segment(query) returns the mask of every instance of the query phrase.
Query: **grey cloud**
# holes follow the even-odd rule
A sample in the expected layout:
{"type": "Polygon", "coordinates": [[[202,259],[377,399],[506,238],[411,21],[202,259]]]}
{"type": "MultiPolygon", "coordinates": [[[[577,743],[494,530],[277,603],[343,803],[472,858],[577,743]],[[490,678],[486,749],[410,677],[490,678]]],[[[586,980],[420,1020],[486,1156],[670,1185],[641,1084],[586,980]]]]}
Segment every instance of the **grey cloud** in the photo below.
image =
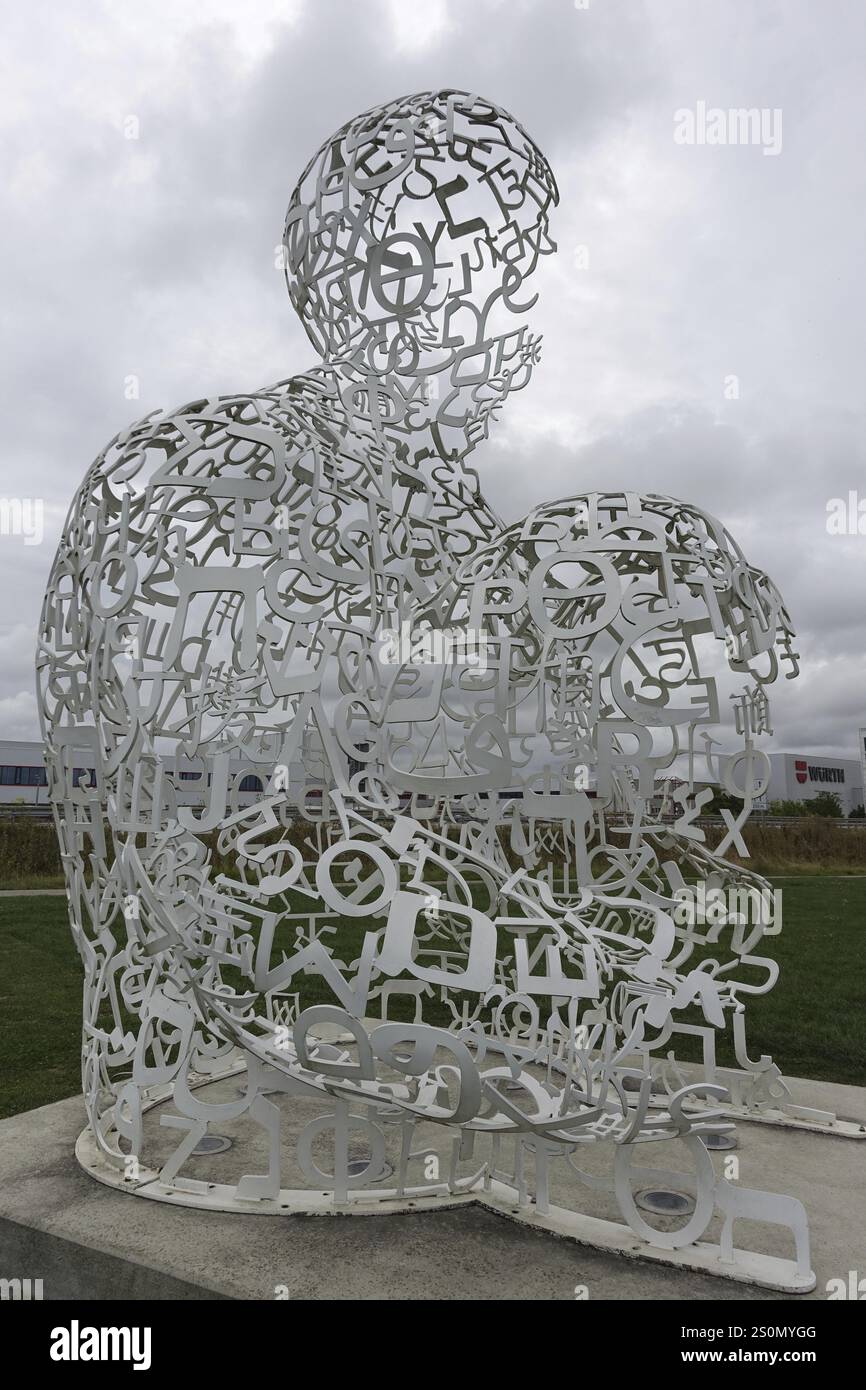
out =
{"type": "Polygon", "coordinates": [[[627,487],[682,496],[720,517],[784,592],[799,631],[804,675],[778,690],[776,747],[852,754],[857,724],[866,724],[862,605],[866,539],[826,534],[826,501],[856,487],[865,496],[862,229],[864,221],[862,72],[866,40],[859,0],[819,6],[806,0],[768,0],[759,7],[721,6],[708,0],[592,1],[584,12],[566,0],[450,0],[443,28],[426,44],[398,46],[385,2],[330,0],[264,5],[254,14],[217,0],[180,8],[159,0],[140,11],[74,0],[62,7],[36,3],[9,16],[0,136],[9,176],[3,187],[4,495],[45,498],[47,538],[40,548],[0,538],[0,584],[7,600],[0,636],[0,735],[33,733],[30,660],[41,594],[62,515],[92,456],[129,420],[203,393],[250,388],[309,366],[312,357],[272,261],[291,187],[316,146],[350,115],[388,97],[430,86],[479,90],[513,111],[547,153],[560,180],[559,257],[540,270],[536,325],[546,333],[543,365],[476,462],[491,500],[510,518],[543,500],[592,487],[627,487]],[[781,107],[784,149],[775,159],[752,148],[687,148],[673,143],[673,113],[700,100],[721,106],[781,107]],[[125,140],[120,122],[129,113],[142,122],[139,140],[125,140]],[[575,269],[575,246],[588,245],[589,269],[575,269]],[[139,400],[123,395],[128,375],[140,378],[139,400]],[[724,381],[738,377],[739,399],[725,399],[724,381]]]}

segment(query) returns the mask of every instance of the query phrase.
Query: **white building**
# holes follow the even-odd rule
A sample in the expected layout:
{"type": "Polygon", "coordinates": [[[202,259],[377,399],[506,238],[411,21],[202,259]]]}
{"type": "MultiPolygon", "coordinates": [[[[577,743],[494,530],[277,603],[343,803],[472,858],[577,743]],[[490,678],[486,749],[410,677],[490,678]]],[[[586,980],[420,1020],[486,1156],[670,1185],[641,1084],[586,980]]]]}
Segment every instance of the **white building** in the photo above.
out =
{"type": "Polygon", "coordinates": [[[0,803],[43,804],[48,803],[47,782],[41,742],[33,741],[28,742],[0,740],[0,803]]]}
{"type": "Polygon", "coordinates": [[[766,799],[770,802],[781,800],[808,801],[823,792],[830,792],[837,795],[845,815],[864,803],[863,767],[859,759],[839,759],[789,753],[770,753],[771,777],[766,799]]]}
{"type": "MultiPolygon", "coordinates": [[[[0,805],[49,805],[42,741],[16,741],[0,740],[0,805]]],[[[198,808],[205,806],[213,774],[206,773],[201,759],[174,758],[166,756],[163,761],[176,789],[178,804],[198,808]]],[[[229,793],[241,807],[261,799],[274,772],[274,766],[233,755],[230,766],[229,793]]],[[[296,804],[305,792],[321,785],[321,757],[312,745],[304,748],[304,761],[291,764],[288,770],[289,800],[296,804]]],[[[81,765],[73,769],[73,784],[85,786],[91,781],[92,758],[88,766],[88,755],[81,752],[81,765]]]]}

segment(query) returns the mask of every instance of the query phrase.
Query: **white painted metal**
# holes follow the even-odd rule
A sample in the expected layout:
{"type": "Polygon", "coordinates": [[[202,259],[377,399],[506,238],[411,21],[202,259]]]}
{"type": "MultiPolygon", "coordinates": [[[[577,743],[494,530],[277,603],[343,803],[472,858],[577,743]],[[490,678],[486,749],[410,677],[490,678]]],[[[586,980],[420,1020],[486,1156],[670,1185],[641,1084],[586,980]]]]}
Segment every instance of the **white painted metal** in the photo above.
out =
{"type": "Polygon", "coordinates": [[[50,787],[86,983],[82,1072],[90,1125],[78,1148],[87,1171],[146,1197],[223,1210],[361,1211],[475,1200],[580,1240],[790,1290],[811,1287],[805,1212],[798,1201],[717,1181],[700,1135],[730,1130],[710,1065],[699,1081],[657,1083],[679,1032],[698,1030],[711,1063],[714,1036],[730,1031],[755,1089],[768,1086],[773,1063],[747,1059],[744,1002],[772,987],[778,970],[758,949],[779,924],[746,916],[768,885],[740,863],[743,825],[767,778],[768,689],[782,664],[797,673],[792,630],[779,593],[711,516],[677,499],[609,490],[542,505],[509,527],[483,499],[469,457],[509,395],[530,380],[540,343],[521,316],[535,304],[527,280],[553,245],[547,223],[558,192],[545,158],[510,115],[474,95],[441,91],[396,101],[350,121],[313,158],[292,197],[283,239],[290,296],[323,364],[254,394],[200,400],[131,425],[95,461],[71,506],[46,596],[39,650],[40,693],[50,787]],[[651,1230],[634,1207],[630,1170],[638,1146],[680,1138],[697,1161],[695,1217],[679,1239],[651,1230]],[[267,1137],[267,1170],[213,1185],[190,1176],[190,1154],[203,1135],[243,1118],[267,1137]],[[561,1171],[598,1186],[575,1162],[590,1144],[615,1155],[612,1190],[630,1229],[558,1209],[550,1198],[561,1171]],[[797,1267],[733,1249],[732,1222],[755,1213],[792,1229],[797,1267]],[[702,769],[732,796],[721,844],[712,849],[700,826],[702,769]],[[209,772],[204,806],[179,804],[167,762],[184,757],[209,772]],[[233,768],[238,757],[272,769],[260,799],[242,805],[233,768]],[[681,766],[673,824],[649,806],[657,776],[681,766]],[[426,1178],[419,1131],[432,1124],[447,1135],[445,1168],[426,1178]],[[285,1155],[280,1116],[323,1101],[285,1155]],[[217,1099],[206,1084],[244,1064],[242,1094],[217,1099]],[[301,758],[307,783],[297,819],[288,770],[301,758]],[[724,900],[706,921],[690,910],[698,888],[724,900]],[[700,1243],[714,1211],[725,1217],[720,1247],[700,1243]],[[741,689],[724,701],[716,672],[724,661],[741,689]],[[75,787],[71,771],[88,756],[96,785],[75,787]],[[299,1168],[309,1192],[283,1187],[287,1162],[299,1168]],[[393,1196],[375,1189],[394,1154],[393,1196]],[[359,1172],[350,1147],[359,1133],[369,1163],[359,1172]],[[155,1132],[143,1120],[160,1097],[165,1108],[155,1132]]]}

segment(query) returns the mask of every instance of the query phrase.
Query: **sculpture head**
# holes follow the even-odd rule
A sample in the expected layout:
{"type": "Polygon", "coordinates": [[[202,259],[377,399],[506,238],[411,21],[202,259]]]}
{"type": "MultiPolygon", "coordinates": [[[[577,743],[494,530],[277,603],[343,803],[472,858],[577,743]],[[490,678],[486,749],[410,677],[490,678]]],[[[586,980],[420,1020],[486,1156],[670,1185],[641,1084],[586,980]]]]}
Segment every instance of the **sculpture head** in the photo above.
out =
{"type": "Polygon", "coordinates": [[[326,141],[308,165],[292,195],[284,232],[286,275],[291,298],[311,341],[325,360],[378,383],[407,428],[432,427],[438,444],[452,431],[473,442],[485,434],[492,411],[508,393],[527,382],[541,341],[529,332],[524,316],[537,299],[525,284],[541,257],[555,250],[548,226],[549,209],[559,200],[556,184],[547,161],[521,126],[504,110],[475,95],[449,90],[403,97],[355,117],[326,141]]]}

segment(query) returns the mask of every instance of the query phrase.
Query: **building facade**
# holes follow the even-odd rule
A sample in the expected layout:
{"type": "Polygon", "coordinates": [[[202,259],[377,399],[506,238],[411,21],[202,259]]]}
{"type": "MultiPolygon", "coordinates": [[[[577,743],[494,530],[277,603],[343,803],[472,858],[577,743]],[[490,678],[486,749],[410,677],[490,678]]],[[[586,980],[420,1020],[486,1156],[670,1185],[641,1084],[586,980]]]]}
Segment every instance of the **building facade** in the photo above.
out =
{"type": "MultiPolygon", "coordinates": [[[[0,740],[0,804],[48,805],[47,781],[41,741],[16,741],[0,740]]],[[[81,771],[76,769],[75,778],[77,783],[81,771]]]]}
{"type": "Polygon", "coordinates": [[[823,792],[830,792],[838,795],[843,814],[848,815],[864,802],[863,768],[860,759],[837,759],[790,753],[770,753],[771,776],[766,798],[767,802],[783,800],[808,801],[823,792]]]}
{"type": "MultiPolygon", "coordinates": [[[[42,741],[18,741],[0,740],[0,806],[50,806],[42,741]]],[[[166,756],[163,760],[166,770],[174,785],[177,804],[199,808],[204,807],[209,798],[212,775],[206,771],[201,759],[174,758],[166,756]]],[[[249,805],[262,798],[274,771],[274,766],[239,757],[232,757],[230,766],[229,795],[239,807],[249,805]]],[[[321,793],[321,781],[316,778],[317,761],[315,749],[305,749],[304,760],[289,765],[287,790],[291,802],[297,805],[306,794],[314,795],[317,787],[321,793]]],[[[82,765],[73,769],[73,785],[85,787],[92,783],[94,768],[87,765],[87,756],[81,754],[82,765]]]]}

